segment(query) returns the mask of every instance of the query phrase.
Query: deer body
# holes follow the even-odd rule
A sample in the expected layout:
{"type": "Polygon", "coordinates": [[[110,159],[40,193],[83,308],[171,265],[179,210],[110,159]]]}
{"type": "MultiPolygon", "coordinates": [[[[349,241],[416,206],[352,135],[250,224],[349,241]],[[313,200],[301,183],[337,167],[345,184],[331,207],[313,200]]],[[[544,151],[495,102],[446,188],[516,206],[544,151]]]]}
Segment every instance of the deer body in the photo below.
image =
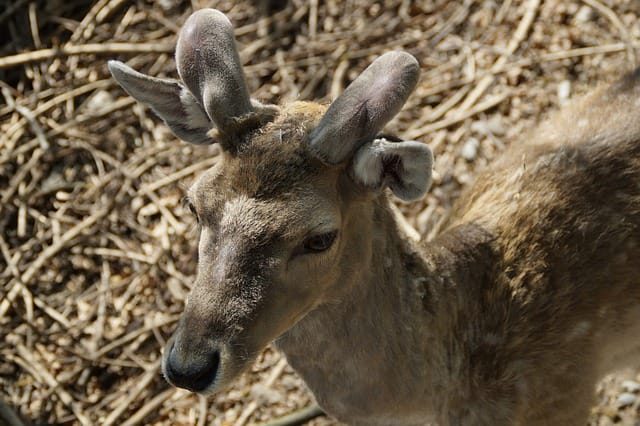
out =
{"type": "Polygon", "coordinates": [[[423,143],[390,141],[378,132],[398,111],[417,82],[418,63],[408,54],[394,52],[381,56],[329,108],[313,103],[298,102],[282,107],[266,106],[249,99],[228,20],[220,12],[204,9],[191,16],[180,33],[176,58],[182,82],[150,78],[116,62],[109,63],[113,75],[131,95],[152,107],[178,136],[194,143],[221,143],[223,160],[204,174],[189,191],[189,205],[201,223],[198,275],[179,326],[164,352],[163,371],[170,383],[204,394],[219,391],[241,373],[270,341],[275,341],[327,412],[342,421],[358,425],[581,425],[586,421],[596,381],[606,372],[635,363],[640,355],[640,139],[640,72],[596,93],[533,132],[524,143],[517,144],[483,173],[458,204],[442,233],[431,242],[415,242],[396,224],[385,187],[407,201],[421,197],[430,185],[431,152],[423,143]]]}
{"type": "Polygon", "coordinates": [[[372,206],[370,220],[360,219],[363,233],[371,236],[370,262],[354,278],[349,294],[341,295],[338,301],[310,313],[277,341],[292,366],[302,375],[324,408],[353,424],[423,424],[430,418],[438,424],[585,424],[595,384],[606,372],[638,364],[640,357],[640,113],[640,77],[631,76],[626,83],[597,93],[530,134],[533,142],[515,146],[484,173],[460,202],[445,231],[433,241],[416,245],[400,232],[387,208],[384,195],[372,206]]]}
{"type": "Polygon", "coordinates": [[[301,374],[323,407],[351,424],[425,424],[429,418],[436,424],[523,424],[584,425],[596,383],[605,373],[637,364],[640,357],[640,184],[640,139],[616,154],[626,175],[623,179],[610,166],[611,146],[602,153],[602,171],[618,180],[615,192],[603,188],[596,195],[583,186],[573,187],[564,177],[574,168],[575,177],[583,182],[597,177],[597,160],[582,164],[561,148],[552,147],[527,161],[528,165],[503,170],[514,174],[520,186],[506,180],[479,195],[471,188],[466,197],[496,197],[494,204],[464,206],[478,209],[479,215],[454,215],[449,228],[433,241],[416,246],[394,226],[392,216],[380,205],[383,220],[370,228],[373,235],[386,229],[385,236],[373,240],[371,268],[353,292],[339,302],[311,313],[277,341],[292,366],[301,374]],[[545,171],[547,179],[536,174],[536,167],[550,167],[545,163],[552,158],[558,163],[545,171]],[[554,180],[560,185],[552,195],[549,186],[554,180]],[[519,192],[519,200],[508,199],[519,192]],[[526,206],[537,201],[545,205],[526,206]]]}

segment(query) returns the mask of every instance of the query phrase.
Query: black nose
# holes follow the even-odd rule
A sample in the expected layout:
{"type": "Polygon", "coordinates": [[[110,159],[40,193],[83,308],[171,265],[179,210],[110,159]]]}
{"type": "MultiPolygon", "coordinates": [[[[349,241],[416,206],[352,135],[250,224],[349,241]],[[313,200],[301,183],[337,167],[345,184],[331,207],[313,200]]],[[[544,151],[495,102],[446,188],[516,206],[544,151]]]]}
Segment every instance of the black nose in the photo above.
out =
{"type": "Polygon", "coordinates": [[[170,347],[166,356],[164,370],[167,380],[172,384],[178,387],[184,388],[193,392],[201,392],[214,382],[220,363],[220,355],[217,351],[208,354],[202,353],[187,353],[176,348],[175,342],[173,342],[170,347]]]}

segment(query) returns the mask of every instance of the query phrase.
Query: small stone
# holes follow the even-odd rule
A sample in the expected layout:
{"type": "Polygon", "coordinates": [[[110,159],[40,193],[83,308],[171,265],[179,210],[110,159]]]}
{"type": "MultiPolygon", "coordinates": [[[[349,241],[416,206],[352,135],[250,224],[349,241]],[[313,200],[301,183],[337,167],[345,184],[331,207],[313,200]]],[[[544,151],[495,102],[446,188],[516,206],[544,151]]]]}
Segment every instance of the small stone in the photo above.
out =
{"type": "Polygon", "coordinates": [[[632,380],[627,380],[622,383],[622,388],[625,392],[632,393],[636,393],[640,392],[640,383],[636,382],[632,380]]]}
{"type": "Polygon", "coordinates": [[[461,153],[462,157],[468,161],[473,161],[477,156],[478,152],[479,144],[478,140],[474,138],[470,138],[463,146],[461,153]]]}
{"type": "Polygon", "coordinates": [[[620,394],[617,399],[616,404],[618,408],[621,408],[629,406],[635,403],[637,399],[637,396],[631,393],[626,392],[621,394],[620,394]]]}
{"type": "Polygon", "coordinates": [[[158,3],[162,9],[166,12],[170,11],[176,8],[180,3],[179,1],[175,0],[158,0],[157,4],[158,3]]]}
{"type": "Polygon", "coordinates": [[[505,126],[504,126],[502,117],[498,115],[494,115],[496,116],[491,117],[488,122],[489,129],[491,133],[497,136],[501,136],[505,134],[506,132],[505,126]]]}
{"type": "Polygon", "coordinates": [[[104,90],[96,91],[93,96],[87,101],[86,106],[87,110],[91,113],[99,113],[113,104],[113,98],[110,93],[104,90]]]}
{"type": "Polygon", "coordinates": [[[564,80],[558,84],[557,90],[557,94],[561,104],[567,103],[569,100],[571,93],[571,82],[568,80],[564,80]]]}
{"type": "Polygon", "coordinates": [[[502,123],[502,119],[498,116],[495,116],[488,120],[482,120],[474,121],[471,125],[471,131],[477,133],[481,135],[486,136],[492,135],[501,136],[505,134],[505,129],[502,123]]]}
{"type": "Polygon", "coordinates": [[[595,19],[596,15],[595,11],[590,7],[585,5],[581,7],[578,11],[575,16],[575,21],[584,23],[585,22],[591,21],[595,19]]]}
{"type": "Polygon", "coordinates": [[[486,136],[490,134],[490,132],[489,125],[487,120],[480,120],[472,122],[470,128],[472,132],[482,134],[480,135],[486,136]]]}

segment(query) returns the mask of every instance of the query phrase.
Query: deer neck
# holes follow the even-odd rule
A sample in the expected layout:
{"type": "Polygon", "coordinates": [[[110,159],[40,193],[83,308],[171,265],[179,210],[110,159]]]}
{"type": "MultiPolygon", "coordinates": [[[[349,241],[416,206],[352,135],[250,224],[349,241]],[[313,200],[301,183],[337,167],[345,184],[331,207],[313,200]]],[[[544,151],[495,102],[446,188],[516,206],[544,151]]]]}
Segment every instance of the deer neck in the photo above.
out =
{"type": "Polygon", "coordinates": [[[416,245],[403,232],[395,221],[387,202],[384,200],[377,204],[370,219],[370,246],[368,259],[341,284],[345,291],[333,301],[317,307],[278,340],[277,345],[285,354],[290,364],[303,378],[322,407],[337,417],[343,411],[348,414],[350,423],[358,423],[358,415],[369,416],[376,412],[396,416],[410,414],[412,401],[419,400],[422,410],[430,395],[425,395],[425,389],[438,387],[429,385],[431,372],[439,368],[424,361],[439,360],[439,356],[430,357],[427,351],[430,346],[436,351],[437,343],[432,330],[440,328],[431,314],[435,307],[430,305],[437,299],[430,295],[429,268],[416,245]]]}

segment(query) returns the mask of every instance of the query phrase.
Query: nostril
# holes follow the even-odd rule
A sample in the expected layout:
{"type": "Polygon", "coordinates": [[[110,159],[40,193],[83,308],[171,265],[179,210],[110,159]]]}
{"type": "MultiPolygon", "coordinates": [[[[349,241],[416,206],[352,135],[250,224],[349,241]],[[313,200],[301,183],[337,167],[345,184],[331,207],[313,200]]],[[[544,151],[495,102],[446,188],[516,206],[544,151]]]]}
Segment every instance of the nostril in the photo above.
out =
{"type": "Polygon", "coordinates": [[[172,384],[178,387],[184,388],[193,392],[201,392],[213,383],[216,377],[220,362],[220,355],[218,351],[208,354],[199,353],[195,354],[184,353],[176,348],[174,342],[169,349],[164,368],[167,380],[172,384]]]}

